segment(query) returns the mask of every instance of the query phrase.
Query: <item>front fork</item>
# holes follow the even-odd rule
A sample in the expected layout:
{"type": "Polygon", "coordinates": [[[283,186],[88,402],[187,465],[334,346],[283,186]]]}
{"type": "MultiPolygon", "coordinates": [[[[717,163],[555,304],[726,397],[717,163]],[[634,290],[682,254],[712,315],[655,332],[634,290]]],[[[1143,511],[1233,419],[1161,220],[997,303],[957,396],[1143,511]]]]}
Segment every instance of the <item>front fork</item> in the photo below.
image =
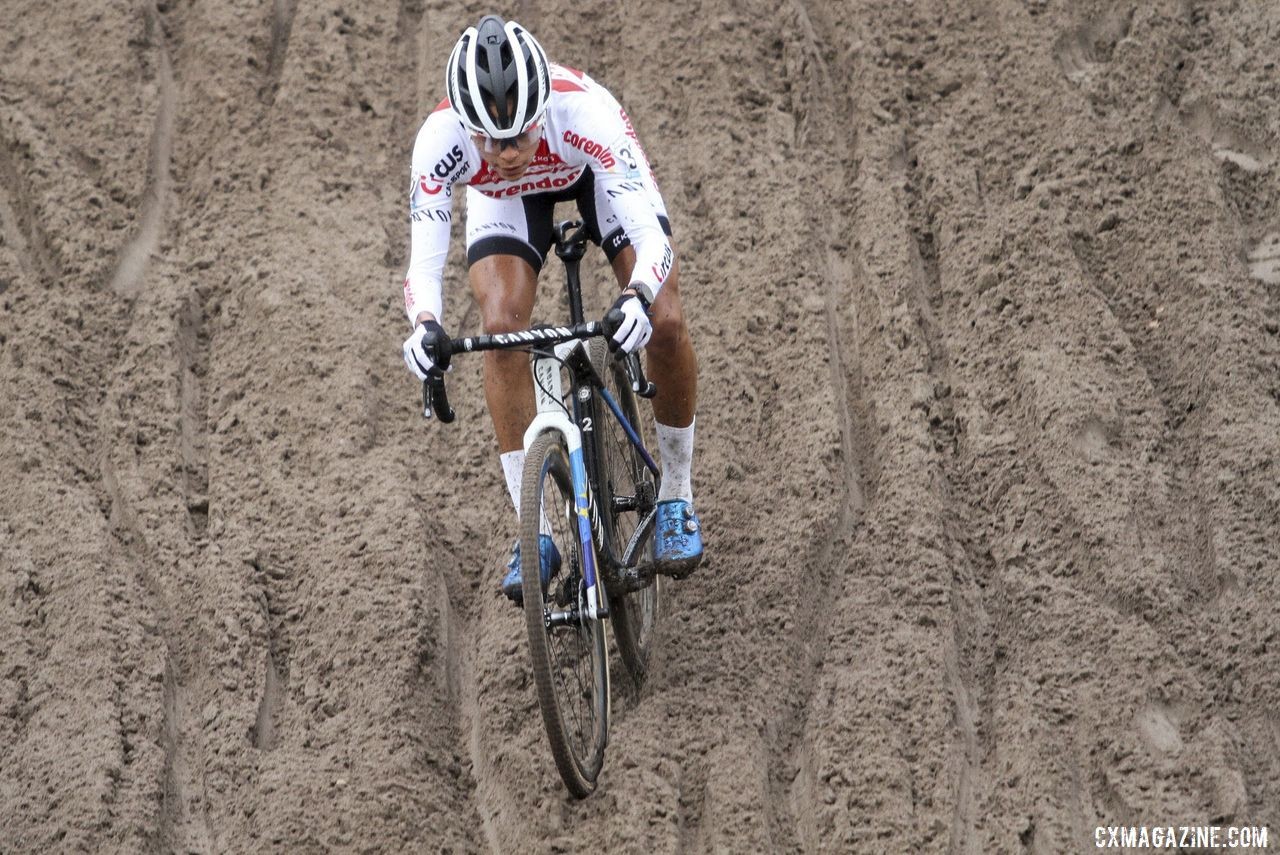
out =
{"type": "Polygon", "coordinates": [[[607,598],[604,587],[599,580],[596,545],[600,542],[599,519],[585,465],[582,432],[564,410],[560,363],[576,348],[582,347],[581,341],[575,340],[555,346],[556,359],[541,357],[533,360],[534,382],[538,413],[524,434],[524,447],[527,452],[538,436],[545,431],[555,431],[562,435],[569,453],[571,474],[574,489],[577,532],[583,558],[583,574],[586,587],[586,608],[588,617],[599,620],[608,616],[607,598]]]}

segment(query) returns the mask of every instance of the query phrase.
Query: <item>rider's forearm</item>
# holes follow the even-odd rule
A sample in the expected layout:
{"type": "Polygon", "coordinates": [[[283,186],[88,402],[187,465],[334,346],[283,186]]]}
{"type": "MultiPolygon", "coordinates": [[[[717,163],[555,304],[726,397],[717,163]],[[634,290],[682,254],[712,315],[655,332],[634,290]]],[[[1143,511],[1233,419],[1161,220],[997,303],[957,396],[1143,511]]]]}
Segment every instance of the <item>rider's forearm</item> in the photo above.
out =
{"type": "Polygon", "coordinates": [[[429,319],[439,319],[443,313],[443,300],[442,289],[438,281],[433,281],[419,275],[415,276],[415,272],[411,267],[404,284],[405,311],[408,318],[414,325],[421,323],[425,316],[429,319]]]}
{"type": "Polygon", "coordinates": [[[636,261],[627,287],[635,287],[643,291],[647,300],[652,303],[670,275],[674,260],[673,248],[651,206],[639,194],[639,184],[624,182],[617,186],[636,188],[618,192],[614,199],[615,210],[635,252],[636,261]]]}
{"type": "Polygon", "coordinates": [[[435,269],[434,259],[424,261],[414,253],[411,258],[404,283],[404,308],[409,320],[416,323],[423,314],[428,314],[437,319],[443,316],[443,288],[439,273],[435,269]]]}
{"type": "Polygon", "coordinates": [[[425,223],[415,221],[411,227],[410,257],[404,285],[405,310],[408,319],[416,324],[422,314],[426,313],[439,320],[443,313],[443,299],[442,276],[448,249],[448,226],[443,223],[425,223]]]}

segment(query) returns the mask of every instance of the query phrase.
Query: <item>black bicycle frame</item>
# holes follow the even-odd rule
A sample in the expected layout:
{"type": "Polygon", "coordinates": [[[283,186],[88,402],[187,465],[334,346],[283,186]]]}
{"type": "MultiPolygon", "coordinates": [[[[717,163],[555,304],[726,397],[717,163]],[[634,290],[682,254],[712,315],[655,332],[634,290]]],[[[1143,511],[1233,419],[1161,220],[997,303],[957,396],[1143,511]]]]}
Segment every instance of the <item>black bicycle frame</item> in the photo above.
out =
{"type": "MultiPolygon", "coordinates": [[[[621,555],[614,542],[615,533],[611,527],[600,526],[595,497],[605,495],[602,482],[604,473],[605,450],[602,432],[595,427],[604,423],[595,391],[605,403],[609,412],[621,425],[628,440],[641,456],[648,468],[657,476],[658,468],[642,441],[635,426],[631,424],[588,359],[584,350],[578,349],[566,362],[572,377],[573,418],[582,435],[587,474],[591,489],[589,515],[593,531],[604,534],[598,552],[608,558],[612,570],[617,570],[620,563],[615,557],[621,555]]],[[[585,252],[586,228],[580,223],[565,221],[556,226],[556,253],[565,266],[567,293],[571,323],[582,323],[584,316],[581,293],[580,264],[585,252]]],[[[638,389],[647,386],[636,357],[633,365],[637,375],[633,383],[638,389]]]]}
{"type": "MultiPolygon", "coordinates": [[[[601,322],[584,320],[579,267],[586,250],[586,227],[579,221],[564,221],[555,226],[555,248],[565,267],[570,326],[546,326],[516,332],[480,335],[456,339],[445,338],[436,344],[435,362],[442,369],[448,368],[452,355],[490,350],[547,347],[576,339],[581,340],[606,335],[601,322]]],[[[635,426],[631,424],[591,363],[584,348],[577,348],[564,360],[571,377],[572,418],[583,436],[584,462],[591,493],[588,513],[593,532],[602,533],[607,542],[598,545],[598,552],[609,557],[611,565],[615,554],[612,528],[600,525],[594,496],[603,495],[601,482],[604,453],[603,439],[596,427],[604,413],[597,402],[604,400],[609,414],[619,422],[630,443],[641,456],[647,468],[658,476],[658,467],[643,443],[635,426]]],[[[443,423],[453,422],[455,414],[447,399],[444,375],[441,371],[432,374],[423,384],[423,416],[428,419],[434,414],[443,423]]],[[[652,397],[654,388],[645,377],[638,357],[631,355],[627,371],[633,391],[644,397],[652,397]]]]}

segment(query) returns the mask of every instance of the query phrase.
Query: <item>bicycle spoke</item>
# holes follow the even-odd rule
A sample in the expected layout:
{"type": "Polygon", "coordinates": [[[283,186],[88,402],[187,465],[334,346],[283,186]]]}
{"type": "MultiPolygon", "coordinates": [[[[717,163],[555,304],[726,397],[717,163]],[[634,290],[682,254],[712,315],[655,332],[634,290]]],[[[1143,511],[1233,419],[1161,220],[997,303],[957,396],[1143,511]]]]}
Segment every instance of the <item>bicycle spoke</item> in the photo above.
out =
{"type": "Polygon", "coordinates": [[[564,682],[565,693],[572,701],[570,708],[575,724],[575,731],[579,741],[584,749],[589,745],[592,734],[591,724],[593,717],[590,713],[590,707],[583,702],[591,697],[584,685],[579,670],[575,668],[569,671],[575,685],[570,685],[567,678],[564,682]]]}
{"type": "MultiPolygon", "coordinates": [[[[556,677],[561,690],[558,694],[567,701],[566,710],[574,720],[574,726],[569,730],[583,749],[588,747],[592,731],[583,729],[582,716],[575,699],[583,697],[586,691],[577,667],[567,668],[557,668],[556,677]],[[567,669],[577,686],[576,693],[565,675],[567,669]]],[[[563,650],[567,647],[569,640],[579,640],[580,630],[569,628],[556,633],[553,637],[553,642],[563,650]]],[[[569,662],[576,665],[582,661],[581,650],[559,654],[555,658],[561,662],[569,662]]]]}

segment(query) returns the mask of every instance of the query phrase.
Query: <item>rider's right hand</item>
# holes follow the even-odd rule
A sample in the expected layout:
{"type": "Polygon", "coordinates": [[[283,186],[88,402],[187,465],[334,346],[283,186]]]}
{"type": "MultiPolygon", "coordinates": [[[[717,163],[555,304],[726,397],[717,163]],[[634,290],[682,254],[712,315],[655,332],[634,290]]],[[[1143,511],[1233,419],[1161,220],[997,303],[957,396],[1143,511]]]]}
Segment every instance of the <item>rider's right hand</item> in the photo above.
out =
{"type": "MultiPolygon", "coordinates": [[[[439,345],[448,341],[448,336],[437,320],[431,319],[418,324],[411,335],[404,341],[402,349],[405,363],[408,369],[424,382],[432,372],[439,374],[442,368],[439,345]]],[[[444,367],[447,370],[447,354],[444,367]]]]}

